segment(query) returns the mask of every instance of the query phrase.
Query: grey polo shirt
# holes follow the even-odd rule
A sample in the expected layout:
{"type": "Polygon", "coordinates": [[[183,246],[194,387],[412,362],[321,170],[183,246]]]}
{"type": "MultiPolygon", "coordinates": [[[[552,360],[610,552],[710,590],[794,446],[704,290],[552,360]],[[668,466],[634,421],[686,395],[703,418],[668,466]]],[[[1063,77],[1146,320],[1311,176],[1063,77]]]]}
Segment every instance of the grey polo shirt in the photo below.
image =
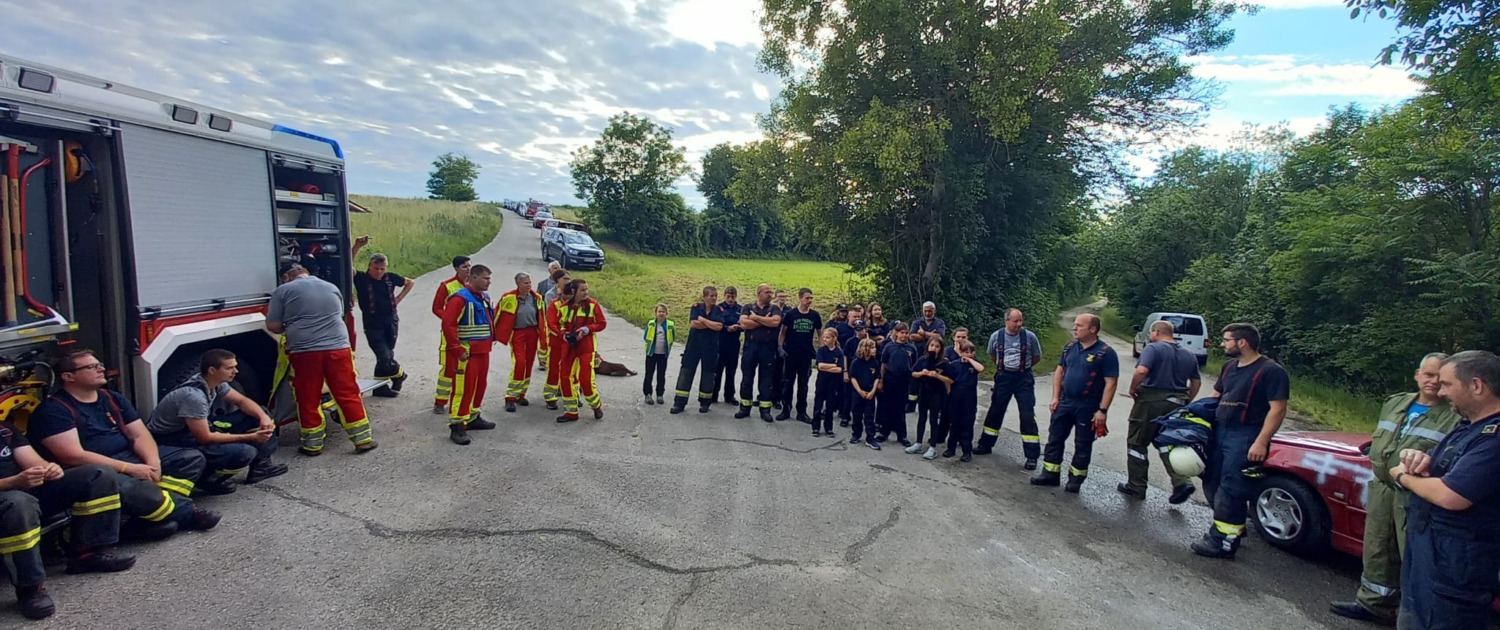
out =
{"type": "Polygon", "coordinates": [[[304,275],[278,287],[272,295],[267,316],[268,320],[282,322],[285,328],[286,348],[287,353],[341,349],[349,347],[348,330],[342,318],[344,308],[341,294],[335,285],[310,275],[304,275]]]}

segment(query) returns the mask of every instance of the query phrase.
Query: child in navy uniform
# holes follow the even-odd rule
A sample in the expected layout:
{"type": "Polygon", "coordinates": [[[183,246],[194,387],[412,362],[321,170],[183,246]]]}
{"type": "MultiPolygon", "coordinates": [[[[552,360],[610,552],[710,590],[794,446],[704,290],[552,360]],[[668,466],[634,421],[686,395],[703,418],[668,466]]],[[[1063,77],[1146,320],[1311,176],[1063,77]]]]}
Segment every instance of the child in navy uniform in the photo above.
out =
{"type": "Polygon", "coordinates": [[[817,376],[813,412],[812,433],[813,437],[820,437],[820,420],[823,433],[830,437],[836,435],[832,432],[834,411],[840,407],[839,402],[843,388],[844,359],[843,352],[838,345],[838,331],[832,327],[823,329],[821,344],[816,353],[817,376]]]}
{"type": "Polygon", "coordinates": [[[886,344],[882,353],[881,390],[877,412],[879,419],[879,441],[885,441],[894,432],[899,442],[906,448],[913,444],[907,439],[905,410],[909,388],[917,357],[917,350],[908,341],[908,329],[905,323],[896,322],[891,331],[891,341],[886,344]]]}
{"type": "Polygon", "coordinates": [[[926,447],[925,459],[931,460],[936,458],[938,445],[943,444],[947,436],[947,425],[944,418],[944,408],[946,404],[948,384],[937,378],[943,365],[947,361],[944,357],[944,344],[939,337],[931,337],[926,344],[926,352],[916,363],[913,376],[918,390],[918,420],[915,442],[905,450],[909,455],[924,451],[924,428],[930,428],[930,441],[926,447]]]}
{"type": "Polygon", "coordinates": [[[961,359],[944,364],[940,378],[951,385],[948,396],[946,415],[948,430],[947,448],[942,454],[945,458],[954,456],[956,449],[961,448],[962,454],[961,461],[968,462],[972,459],[973,428],[977,411],[977,386],[980,374],[985,367],[974,358],[975,348],[972,342],[964,341],[957,346],[961,359]]]}
{"type": "Polygon", "coordinates": [[[854,321],[852,325],[857,335],[843,344],[844,370],[843,382],[844,386],[841,404],[842,418],[840,426],[845,427],[849,426],[852,415],[852,406],[859,397],[855,392],[849,376],[851,369],[851,365],[856,356],[860,342],[868,337],[868,329],[865,321],[861,319],[854,321]]]}
{"type": "Polygon", "coordinates": [[[876,355],[876,342],[872,339],[866,338],[859,340],[855,356],[850,362],[849,374],[851,387],[856,395],[851,405],[852,423],[852,433],[851,444],[861,443],[861,435],[868,435],[868,445],[875,450],[882,450],[876,436],[876,427],[874,418],[876,389],[879,382],[880,363],[876,355]]]}

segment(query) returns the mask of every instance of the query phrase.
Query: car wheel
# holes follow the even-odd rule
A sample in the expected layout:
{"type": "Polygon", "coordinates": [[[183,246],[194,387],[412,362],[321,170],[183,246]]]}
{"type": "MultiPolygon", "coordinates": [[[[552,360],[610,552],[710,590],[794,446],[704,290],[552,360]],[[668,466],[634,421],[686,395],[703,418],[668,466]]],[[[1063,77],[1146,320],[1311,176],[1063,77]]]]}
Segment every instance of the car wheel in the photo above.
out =
{"type": "Polygon", "coordinates": [[[1262,539],[1274,547],[1302,556],[1314,556],[1324,553],[1329,548],[1330,524],[1329,511],[1323,498],[1305,482],[1287,475],[1272,475],[1263,480],[1252,502],[1256,526],[1262,539]]]}
{"type": "Polygon", "coordinates": [[[541,253],[541,257],[544,262],[551,262],[551,259],[545,246],[542,247],[541,253]]]}
{"type": "Polygon", "coordinates": [[[1138,359],[1141,357],[1140,352],[1138,347],[1136,343],[1132,341],[1132,357],[1138,359]]]}
{"type": "Polygon", "coordinates": [[[571,268],[569,259],[567,254],[564,251],[560,256],[559,263],[560,261],[561,268],[566,270],[571,268]]]}

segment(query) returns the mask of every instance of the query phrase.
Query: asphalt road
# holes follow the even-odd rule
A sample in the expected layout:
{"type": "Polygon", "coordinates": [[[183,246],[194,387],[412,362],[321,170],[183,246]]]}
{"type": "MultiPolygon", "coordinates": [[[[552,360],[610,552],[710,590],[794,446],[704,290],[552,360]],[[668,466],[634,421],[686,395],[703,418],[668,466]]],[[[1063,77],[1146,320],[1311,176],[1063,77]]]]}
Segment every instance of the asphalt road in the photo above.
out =
{"type": "MultiPolygon", "coordinates": [[[[839,438],[811,438],[801,423],[732,419],[729,408],[669,417],[664,408],[639,404],[639,377],[600,378],[608,416],[560,426],[539,404],[508,415],[499,404],[509,357],[498,355],[485,414],[500,424],[465,448],[448,443],[443,419],[430,413],[437,325],[427,310],[431,293],[445,273],[419,277],[419,287],[401,308],[404,329],[397,354],[414,375],[401,398],[369,401],[379,450],[357,457],[348,443],[332,439],[323,457],[278,456],[294,466],[288,475],[204,502],[226,514],[217,530],[129,548],[140,555],[136,569],[120,575],[65,576],[58,566],[49,585],[60,612],[35,628],[857,628],[1354,628],[1325,612],[1328,599],[1353,594],[1358,562],[1317,563],[1294,558],[1252,539],[1234,563],[1195,558],[1186,547],[1207,528],[1209,513],[1197,504],[1169,508],[1156,493],[1145,503],[1128,502],[1113,490],[1124,458],[1102,457],[1082,495],[1030,487],[1013,433],[989,458],[928,462],[891,448],[877,453],[839,438]]],[[[517,269],[541,275],[536,231],[508,214],[501,234],[474,258],[497,269],[497,293],[517,269]]],[[[602,354],[635,366],[641,330],[614,319],[600,337],[602,354]]],[[[0,610],[0,627],[21,627],[17,612],[0,610]]]]}

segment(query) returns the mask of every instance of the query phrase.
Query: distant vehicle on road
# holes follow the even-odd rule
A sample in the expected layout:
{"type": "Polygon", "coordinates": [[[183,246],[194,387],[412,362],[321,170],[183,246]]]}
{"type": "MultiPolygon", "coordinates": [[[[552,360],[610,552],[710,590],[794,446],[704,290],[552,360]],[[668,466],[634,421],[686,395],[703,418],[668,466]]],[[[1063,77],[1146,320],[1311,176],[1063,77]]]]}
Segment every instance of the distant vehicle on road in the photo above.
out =
{"type": "Polygon", "coordinates": [[[541,254],[544,261],[557,261],[566,269],[583,268],[602,269],[605,261],[605,254],[596,242],[587,234],[574,230],[551,227],[545,229],[543,233],[541,254]]]}
{"type": "Polygon", "coordinates": [[[586,224],[561,220],[554,217],[547,220],[543,226],[543,229],[551,227],[555,227],[563,229],[568,229],[588,233],[590,230],[586,224]]]}
{"type": "Polygon", "coordinates": [[[542,229],[547,221],[554,219],[549,211],[540,211],[531,216],[534,229],[542,229]]]}
{"type": "Polygon", "coordinates": [[[1132,356],[1138,359],[1149,339],[1149,327],[1153,323],[1162,319],[1171,323],[1176,327],[1174,337],[1182,347],[1195,355],[1200,366],[1205,365],[1208,359],[1207,342],[1207,326],[1204,319],[1199,315],[1192,314],[1163,312],[1150,314],[1144,324],[1133,326],[1135,334],[1132,344],[1132,356]]]}

